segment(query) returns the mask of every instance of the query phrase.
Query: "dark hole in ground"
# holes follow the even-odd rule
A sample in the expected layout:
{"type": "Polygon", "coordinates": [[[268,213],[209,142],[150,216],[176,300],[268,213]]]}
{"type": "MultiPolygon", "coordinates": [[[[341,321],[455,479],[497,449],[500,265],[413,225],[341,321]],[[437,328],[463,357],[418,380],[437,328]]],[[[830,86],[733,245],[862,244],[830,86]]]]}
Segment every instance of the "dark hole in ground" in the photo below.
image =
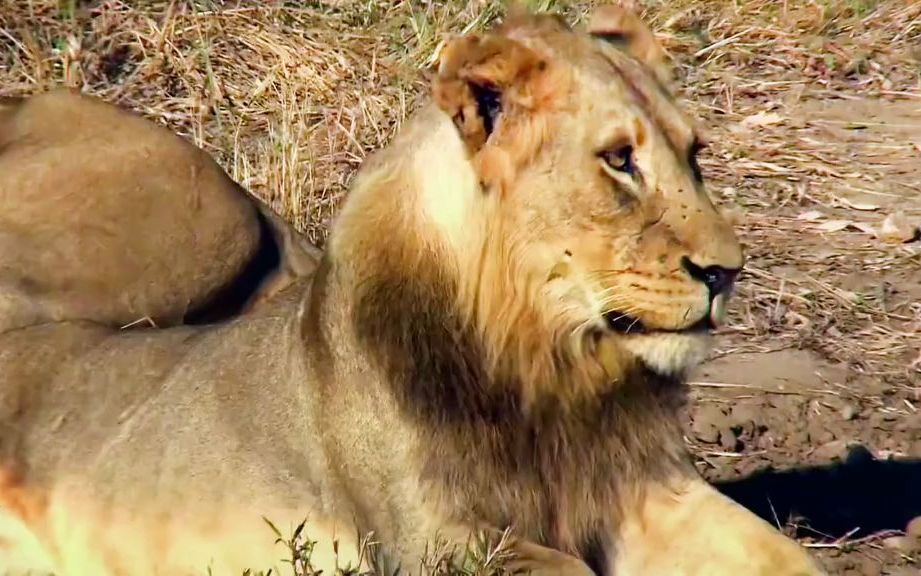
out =
{"type": "Polygon", "coordinates": [[[801,468],[784,471],[765,470],[741,479],[715,483],[718,489],[774,525],[779,521],[782,526],[789,518],[800,518],[801,536],[825,535],[832,538],[841,537],[857,529],[851,536],[859,537],[886,530],[904,530],[911,519],[921,515],[921,460],[877,460],[864,448],[852,449],[845,461],[825,466],[801,468]]]}
{"type": "Polygon", "coordinates": [[[102,55],[100,59],[101,71],[108,83],[116,84],[122,79],[130,74],[136,68],[136,62],[133,60],[134,56],[130,47],[126,45],[121,45],[115,47],[107,53],[102,55]]]}

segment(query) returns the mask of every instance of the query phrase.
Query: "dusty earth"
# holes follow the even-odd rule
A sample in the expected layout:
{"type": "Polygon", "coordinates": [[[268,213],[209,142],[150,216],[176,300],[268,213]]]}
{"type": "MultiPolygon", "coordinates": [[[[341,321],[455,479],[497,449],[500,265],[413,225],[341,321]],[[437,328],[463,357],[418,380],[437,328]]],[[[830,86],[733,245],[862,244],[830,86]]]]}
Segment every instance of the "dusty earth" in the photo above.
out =
{"type": "Polygon", "coordinates": [[[686,435],[698,458],[699,469],[727,493],[783,529],[802,538],[831,573],[844,575],[921,574],[921,390],[917,370],[921,328],[921,252],[915,227],[921,220],[921,100],[838,99],[828,96],[783,105],[752,133],[752,137],[770,139],[770,129],[782,130],[788,153],[807,150],[822,161],[824,177],[803,178],[784,170],[759,177],[745,185],[777,190],[771,201],[747,207],[739,225],[751,256],[740,286],[734,321],[723,331],[716,354],[692,376],[692,402],[686,435]],[[789,229],[789,243],[759,242],[761,230],[789,229]],[[752,310],[760,296],[768,311],[752,310]],[[824,315],[822,299],[835,312],[824,315]],[[783,195],[793,182],[793,196],[783,195]]]}

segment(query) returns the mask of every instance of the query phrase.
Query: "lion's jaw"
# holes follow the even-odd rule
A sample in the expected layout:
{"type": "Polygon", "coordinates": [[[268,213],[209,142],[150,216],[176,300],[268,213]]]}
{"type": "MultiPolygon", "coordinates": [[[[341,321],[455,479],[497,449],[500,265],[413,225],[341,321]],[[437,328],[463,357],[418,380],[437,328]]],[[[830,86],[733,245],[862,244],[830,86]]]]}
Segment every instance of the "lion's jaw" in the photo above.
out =
{"type": "Polygon", "coordinates": [[[710,349],[712,339],[708,333],[670,333],[630,336],[624,338],[622,345],[648,368],[654,372],[665,376],[682,377],[690,370],[702,362],[706,357],[710,349]]]}

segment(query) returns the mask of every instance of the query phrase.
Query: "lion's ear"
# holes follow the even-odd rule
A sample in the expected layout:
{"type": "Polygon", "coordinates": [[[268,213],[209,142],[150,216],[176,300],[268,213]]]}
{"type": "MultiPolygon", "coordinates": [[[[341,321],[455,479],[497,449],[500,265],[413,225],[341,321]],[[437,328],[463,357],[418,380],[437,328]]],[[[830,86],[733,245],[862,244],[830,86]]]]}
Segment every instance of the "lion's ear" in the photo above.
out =
{"type": "Polygon", "coordinates": [[[544,70],[546,63],[534,52],[518,42],[503,36],[493,34],[482,36],[471,34],[454,39],[447,44],[442,51],[439,68],[433,84],[433,97],[438,106],[451,117],[471,151],[475,152],[481,149],[500,122],[515,93],[527,92],[527,84],[534,82],[534,76],[544,70]]]}
{"type": "Polygon", "coordinates": [[[589,20],[588,30],[591,35],[609,42],[623,49],[634,58],[649,67],[663,85],[670,86],[673,80],[674,72],[669,58],[652,31],[632,9],[622,5],[610,4],[597,7],[589,20]]]}

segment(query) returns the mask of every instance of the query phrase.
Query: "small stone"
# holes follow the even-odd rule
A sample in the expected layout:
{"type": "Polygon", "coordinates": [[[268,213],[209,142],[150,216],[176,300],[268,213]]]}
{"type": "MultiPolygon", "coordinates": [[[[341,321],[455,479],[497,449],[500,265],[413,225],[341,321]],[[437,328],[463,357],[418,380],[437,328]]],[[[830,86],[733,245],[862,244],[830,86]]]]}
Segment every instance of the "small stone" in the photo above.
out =
{"type": "Polygon", "coordinates": [[[816,442],[821,443],[827,443],[832,441],[836,439],[836,436],[834,432],[826,429],[821,431],[814,437],[816,442]]]}
{"type": "Polygon", "coordinates": [[[751,403],[739,403],[732,406],[730,413],[730,417],[734,424],[741,425],[750,422],[758,423],[762,416],[758,406],[751,403]]]}
{"type": "MultiPolygon", "coordinates": [[[[898,420],[895,428],[900,431],[906,431],[910,433],[916,433],[921,430],[921,412],[912,414],[903,417],[898,420]]],[[[920,435],[918,439],[921,439],[920,435]]]]}
{"type": "Polygon", "coordinates": [[[709,444],[716,444],[719,440],[719,432],[718,428],[708,423],[701,424],[699,425],[695,422],[693,429],[695,437],[702,442],[709,444]]]}
{"type": "Polygon", "coordinates": [[[821,461],[826,461],[843,460],[847,453],[847,443],[843,440],[835,440],[819,446],[812,452],[812,456],[821,461]]]}
{"type": "Polygon", "coordinates": [[[750,403],[742,403],[733,405],[730,411],[729,418],[736,436],[740,438],[745,438],[749,440],[756,438],[759,434],[759,428],[762,416],[759,412],[758,406],[750,403]]]}
{"type": "Polygon", "coordinates": [[[691,427],[695,437],[702,442],[710,444],[717,444],[719,440],[720,427],[726,416],[719,407],[714,405],[704,405],[696,413],[691,427]]]}
{"type": "Polygon", "coordinates": [[[788,437],[780,443],[784,444],[782,445],[795,446],[809,445],[810,443],[809,434],[804,430],[800,429],[790,433],[788,437]]]}
{"type": "Polygon", "coordinates": [[[921,539],[921,516],[917,516],[908,523],[905,531],[908,536],[918,539],[921,539]]]}
{"type": "Polygon", "coordinates": [[[884,419],[883,414],[878,412],[874,412],[869,415],[868,421],[871,427],[875,429],[887,429],[888,426],[884,419]]]}
{"type": "Polygon", "coordinates": [[[865,556],[859,559],[859,568],[861,576],[881,576],[882,572],[882,567],[880,563],[877,559],[865,556]]]}
{"type": "Polygon", "coordinates": [[[739,447],[739,442],[737,436],[733,430],[729,428],[722,428],[719,433],[719,443],[724,450],[731,452],[737,451],[739,447]]]}
{"type": "Polygon", "coordinates": [[[910,538],[905,536],[891,536],[893,537],[884,538],[882,541],[883,546],[890,549],[905,553],[911,553],[916,547],[917,542],[914,538],[910,538]]]}
{"type": "Polygon", "coordinates": [[[858,412],[856,408],[851,404],[845,404],[840,411],[841,418],[846,421],[853,420],[857,416],[858,412]]]}
{"type": "Polygon", "coordinates": [[[828,443],[836,439],[836,437],[834,433],[826,427],[825,423],[817,419],[815,420],[809,420],[806,425],[810,443],[819,445],[828,443]]]}
{"type": "Polygon", "coordinates": [[[758,436],[755,443],[755,447],[759,450],[766,451],[771,451],[777,447],[777,443],[774,438],[772,434],[766,433],[758,436]]]}

